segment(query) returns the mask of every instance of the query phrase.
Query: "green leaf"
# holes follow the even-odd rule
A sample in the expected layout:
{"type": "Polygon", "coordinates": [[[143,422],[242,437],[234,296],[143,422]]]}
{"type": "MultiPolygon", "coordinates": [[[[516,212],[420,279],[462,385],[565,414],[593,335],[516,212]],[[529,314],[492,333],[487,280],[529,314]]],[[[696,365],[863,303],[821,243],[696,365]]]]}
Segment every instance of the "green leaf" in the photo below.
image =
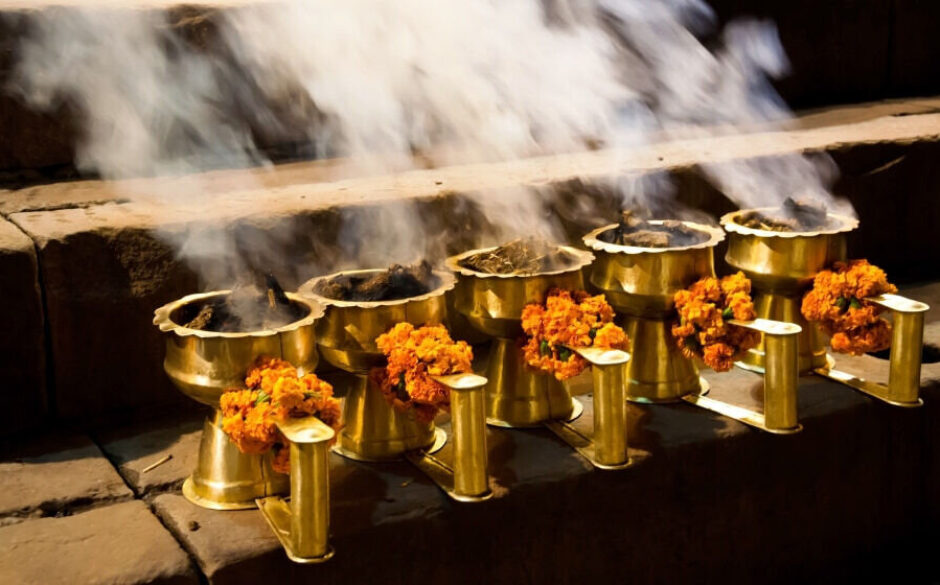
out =
{"type": "Polygon", "coordinates": [[[859,309],[863,306],[860,300],[854,297],[852,297],[849,302],[851,308],[855,309],[859,309]]]}
{"type": "Polygon", "coordinates": [[[315,398],[319,398],[319,393],[311,392],[304,392],[304,398],[306,399],[315,398]]]}
{"type": "Polygon", "coordinates": [[[732,307],[728,307],[723,310],[722,315],[723,319],[727,320],[732,319],[733,319],[734,315],[732,307]]]}
{"type": "Polygon", "coordinates": [[[847,309],[848,305],[848,301],[849,300],[844,297],[840,297],[836,299],[835,304],[840,310],[840,311],[844,311],[847,309]]]}
{"type": "Polygon", "coordinates": [[[590,339],[594,340],[597,334],[597,328],[591,328],[589,331],[588,336],[589,334],[590,339]]]}
{"type": "Polygon", "coordinates": [[[258,396],[254,404],[256,406],[262,403],[266,403],[271,401],[271,397],[264,391],[260,391],[258,396]]]}
{"type": "Polygon", "coordinates": [[[563,347],[559,351],[558,356],[561,361],[565,362],[569,361],[573,354],[568,348],[563,347]]]}
{"type": "Polygon", "coordinates": [[[539,351],[541,355],[546,356],[551,354],[551,348],[549,344],[546,340],[541,340],[539,347],[539,351]]]}

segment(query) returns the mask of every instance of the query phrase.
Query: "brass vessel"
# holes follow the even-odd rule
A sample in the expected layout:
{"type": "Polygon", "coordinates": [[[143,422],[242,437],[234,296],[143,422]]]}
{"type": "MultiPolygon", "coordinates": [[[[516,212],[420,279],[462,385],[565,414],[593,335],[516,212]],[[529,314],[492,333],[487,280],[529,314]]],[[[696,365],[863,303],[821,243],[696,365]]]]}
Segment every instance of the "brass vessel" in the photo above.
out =
{"type": "Polygon", "coordinates": [[[325,316],[318,321],[316,329],[320,352],[330,364],[355,375],[355,381],[347,387],[343,408],[344,427],[334,448],[339,454],[355,460],[375,462],[406,458],[431,477],[449,496],[460,501],[476,501],[491,497],[486,472],[485,428],[481,394],[486,379],[472,374],[434,377],[451,391],[451,414],[455,439],[455,463],[452,469],[431,456],[446,443],[447,435],[432,423],[419,421],[413,411],[401,412],[391,406],[369,375],[371,369],[385,366],[385,357],[376,344],[376,338],[398,323],[407,322],[416,326],[446,323],[447,305],[445,293],[455,287],[455,276],[448,272],[434,271],[439,286],[426,294],[399,300],[359,302],[330,299],[315,292],[320,282],[340,276],[368,276],[384,272],[378,269],[341,272],[312,279],[300,287],[299,294],[327,307],[325,316]]]}
{"type": "MultiPolygon", "coordinates": [[[[650,248],[611,244],[598,239],[599,235],[617,227],[613,224],[596,229],[582,238],[585,244],[598,257],[591,268],[590,285],[602,292],[621,318],[623,327],[630,339],[633,355],[626,372],[627,400],[646,403],[675,402],[690,394],[707,393],[707,384],[700,378],[695,363],[683,357],[669,330],[676,315],[673,299],[674,294],[701,278],[715,276],[713,249],[725,237],[721,229],[690,222],[681,222],[686,226],[702,233],[704,240],[692,245],[664,248],[650,248]]],[[[661,224],[662,220],[652,220],[651,224],[661,224]]]]}
{"type": "Polygon", "coordinates": [[[226,389],[243,387],[246,373],[257,357],[264,355],[282,358],[297,366],[301,374],[313,372],[317,363],[314,323],[323,313],[322,306],[296,295],[288,294],[291,303],[302,308],[306,315],[299,320],[277,329],[246,332],[215,332],[190,329],[183,326],[207,301],[228,295],[230,291],[222,290],[187,296],[167,304],[155,311],[154,323],[166,334],[166,353],[164,369],[175,386],[186,395],[215,409],[213,415],[205,421],[196,469],[184,483],[183,494],[191,502],[210,509],[225,510],[254,508],[256,498],[285,493],[289,490],[289,476],[274,472],[271,467],[271,455],[249,455],[241,453],[221,429],[222,416],[219,410],[219,398],[226,389]]]}
{"type": "Polygon", "coordinates": [[[626,413],[623,392],[623,371],[630,357],[625,351],[570,347],[591,364],[594,383],[594,431],[592,436],[583,435],[569,423],[581,415],[583,406],[571,396],[565,384],[553,376],[526,366],[519,340],[523,333],[521,322],[522,311],[527,304],[544,302],[550,289],[580,290],[584,288],[583,273],[594,257],[588,252],[560,245],[560,250],[571,256],[572,262],[564,269],[533,274],[493,274],[478,272],[463,266],[462,261],[471,256],[495,249],[489,248],[468,251],[448,259],[447,266],[458,275],[453,305],[477,331],[494,338],[487,367],[486,406],[486,422],[495,426],[517,428],[545,426],[599,469],[622,469],[632,465],[627,449],[626,413]]]}
{"type": "MultiPolygon", "coordinates": [[[[729,234],[729,246],[726,258],[729,264],[744,271],[754,282],[756,308],[759,317],[795,323],[801,327],[798,362],[800,374],[816,373],[849,386],[870,396],[895,406],[916,407],[922,404],[919,393],[924,314],[929,308],[926,304],[897,295],[886,294],[866,299],[892,311],[893,325],[888,385],[878,384],[834,369],[835,360],[826,353],[826,337],[819,328],[807,322],[801,312],[802,297],[812,286],[812,280],[821,270],[829,268],[834,262],[847,259],[845,235],[859,226],[857,219],[829,213],[827,228],[808,232],[778,232],[749,228],[737,222],[742,214],[751,211],[773,211],[767,208],[734,212],[722,216],[721,222],[729,234]]],[[[739,366],[762,373],[767,363],[764,343],[749,352],[739,366]]]]}
{"type": "Polygon", "coordinates": [[[592,262],[593,254],[561,245],[560,249],[572,257],[571,265],[563,269],[535,274],[493,274],[478,272],[463,266],[461,262],[473,255],[497,249],[491,248],[472,250],[447,259],[447,267],[458,275],[454,299],[455,308],[479,331],[494,338],[487,370],[486,404],[487,422],[492,425],[507,427],[535,427],[552,420],[571,420],[580,415],[582,405],[573,399],[564,384],[550,376],[526,366],[518,340],[522,334],[521,315],[526,304],[543,302],[551,288],[579,290],[584,288],[582,269],[592,262]]]}
{"type": "MultiPolygon", "coordinates": [[[[754,229],[738,223],[738,218],[748,212],[773,211],[772,207],[728,213],[721,218],[721,222],[728,234],[728,249],[725,259],[731,266],[744,272],[753,283],[753,294],[758,318],[794,323],[801,327],[798,362],[801,375],[810,373],[815,369],[827,366],[826,340],[818,328],[808,323],[801,313],[802,296],[811,288],[813,279],[820,271],[829,267],[835,262],[846,259],[846,234],[858,227],[857,219],[830,213],[828,228],[809,232],[783,232],[754,229]]],[[[739,365],[761,373],[765,364],[763,343],[749,352],[739,365]]]]}

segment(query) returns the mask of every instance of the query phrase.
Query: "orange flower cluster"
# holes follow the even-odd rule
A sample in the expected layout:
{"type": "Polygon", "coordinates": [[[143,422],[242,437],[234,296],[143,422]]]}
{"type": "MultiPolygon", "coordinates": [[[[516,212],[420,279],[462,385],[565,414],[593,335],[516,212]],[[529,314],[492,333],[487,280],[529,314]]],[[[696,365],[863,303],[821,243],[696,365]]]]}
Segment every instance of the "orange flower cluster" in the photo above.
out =
{"type": "Polygon", "coordinates": [[[587,361],[570,348],[596,347],[628,350],[629,341],[623,329],[613,323],[614,312],[603,295],[591,296],[584,291],[571,291],[552,289],[544,304],[528,304],[522,312],[522,326],[527,338],[523,350],[526,364],[554,375],[560,381],[577,375],[587,367],[587,361]]]}
{"type": "Polygon", "coordinates": [[[419,421],[431,422],[440,408],[449,406],[449,393],[447,388],[430,377],[471,372],[472,348],[464,341],[454,342],[446,328],[441,325],[428,325],[416,328],[408,322],[396,324],[390,331],[376,338],[376,344],[387,358],[387,367],[374,369],[371,375],[389,402],[399,411],[413,408],[419,421]]]}
{"type": "Polygon", "coordinates": [[[677,323],[672,327],[672,333],[684,356],[690,359],[699,358],[708,366],[719,373],[732,369],[735,357],[756,346],[760,340],[760,333],[727,323],[730,319],[753,320],[756,315],[750,294],[751,282],[741,271],[720,279],[708,277],[695,282],[689,289],[679,291],[673,295],[679,318],[677,323]]]}
{"type": "Polygon", "coordinates": [[[863,259],[835,263],[834,270],[821,271],[814,279],[813,287],[803,298],[801,312],[809,320],[818,323],[831,337],[831,346],[834,351],[859,355],[888,348],[891,340],[891,324],[879,316],[884,309],[864,299],[867,297],[897,292],[897,288],[888,282],[884,271],[863,259]]]}
{"type": "Polygon", "coordinates": [[[223,417],[222,428],[243,454],[262,454],[274,448],[275,455],[272,465],[275,470],[282,473],[289,473],[289,443],[277,428],[276,422],[284,419],[315,416],[338,431],[340,424],[340,404],[333,396],[333,387],[313,374],[298,376],[296,368],[285,360],[261,356],[248,372],[245,381],[246,389],[231,389],[221,395],[220,404],[223,417]]]}

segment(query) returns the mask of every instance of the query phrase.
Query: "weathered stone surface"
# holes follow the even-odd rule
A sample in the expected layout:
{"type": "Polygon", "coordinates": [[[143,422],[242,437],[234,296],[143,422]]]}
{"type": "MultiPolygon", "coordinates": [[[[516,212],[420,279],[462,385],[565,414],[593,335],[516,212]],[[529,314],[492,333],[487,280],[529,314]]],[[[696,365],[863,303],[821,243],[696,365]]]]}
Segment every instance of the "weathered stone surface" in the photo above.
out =
{"type": "Polygon", "coordinates": [[[145,425],[135,424],[97,434],[97,439],[103,451],[117,467],[118,471],[138,496],[180,488],[184,480],[196,466],[204,418],[197,416],[183,419],[176,418],[154,421],[145,425]],[[145,472],[148,467],[158,463],[157,467],[145,472]]]}
{"type": "Polygon", "coordinates": [[[0,436],[11,434],[35,425],[45,417],[47,408],[42,298],[39,287],[37,257],[32,241],[13,224],[0,217],[0,299],[4,305],[2,334],[0,338],[0,378],[3,382],[0,392],[0,399],[8,416],[5,424],[0,429],[0,436]]]}
{"type": "Polygon", "coordinates": [[[132,494],[115,470],[97,447],[86,437],[53,435],[17,449],[0,463],[0,524],[5,517],[10,522],[25,516],[63,515],[82,507],[132,498],[132,494]]]}
{"type": "Polygon", "coordinates": [[[21,585],[70,585],[79,583],[91,585],[170,585],[197,584],[198,580],[186,554],[143,502],[133,501],[100,508],[70,517],[33,520],[0,529],[0,582],[21,585]]]}

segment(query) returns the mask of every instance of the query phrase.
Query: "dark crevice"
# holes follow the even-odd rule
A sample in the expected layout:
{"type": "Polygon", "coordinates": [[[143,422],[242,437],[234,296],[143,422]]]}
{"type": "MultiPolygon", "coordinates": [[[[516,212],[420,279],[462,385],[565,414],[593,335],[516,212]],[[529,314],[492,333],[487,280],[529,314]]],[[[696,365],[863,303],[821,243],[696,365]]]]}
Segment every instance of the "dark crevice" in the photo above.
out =
{"type": "Polygon", "coordinates": [[[199,562],[199,558],[195,551],[189,546],[186,540],[180,532],[184,529],[166,520],[158,511],[155,506],[152,498],[147,498],[143,500],[147,505],[151,513],[165,529],[169,532],[189,558],[191,566],[201,585],[209,585],[209,580],[199,562]]]}

